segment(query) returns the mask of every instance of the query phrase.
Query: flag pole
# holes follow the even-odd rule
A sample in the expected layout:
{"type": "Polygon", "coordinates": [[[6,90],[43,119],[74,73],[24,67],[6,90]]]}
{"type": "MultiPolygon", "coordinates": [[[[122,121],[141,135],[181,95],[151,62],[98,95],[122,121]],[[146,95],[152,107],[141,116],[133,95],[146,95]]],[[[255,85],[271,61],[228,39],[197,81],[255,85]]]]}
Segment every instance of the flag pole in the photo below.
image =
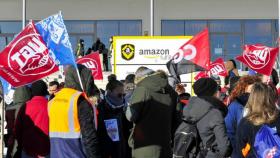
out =
{"type": "Polygon", "coordinates": [[[193,74],[193,72],[191,72],[191,96],[193,96],[193,87],[192,89],[193,82],[193,77],[194,79],[193,74]]]}
{"type": "Polygon", "coordinates": [[[2,81],[0,81],[1,85],[2,94],[1,95],[2,99],[1,104],[2,108],[0,109],[2,109],[1,114],[1,148],[2,156],[4,156],[4,121],[5,115],[4,117],[5,113],[4,114],[5,106],[4,108],[5,104],[4,95],[4,90],[2,81]]]}
{"type": "Polygon", "coordinates": [[[78,70],[78,66],[76,64],[75,70],[76,68],[76,72],[78,76],[79,82],[83,92],[85,92],[81,79],[80,74],[78,70]]]}
{"type": "MultiPolygon", "coordinates": [[[[78,66],[76,63],[75,67],[78,78],[82,91],[85,92],[82,82],[80,74],[78,70],[78,66]]],[[[75,59],[74,53],[73,52],[72,55],[74,61],[75,59]]],[[[60,9],[59,13],[62,17],[62,12],[60,9]]],[[[66,30],[66,25],[65,28],[66,30]]]]}

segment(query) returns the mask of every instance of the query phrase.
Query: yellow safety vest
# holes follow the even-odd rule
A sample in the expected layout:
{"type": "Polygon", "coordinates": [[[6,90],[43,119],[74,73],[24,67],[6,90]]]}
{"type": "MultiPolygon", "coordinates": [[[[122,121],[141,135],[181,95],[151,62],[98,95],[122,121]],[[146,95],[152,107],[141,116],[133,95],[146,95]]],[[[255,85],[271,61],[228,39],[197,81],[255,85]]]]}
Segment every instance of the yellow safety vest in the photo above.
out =
{"type": "Polygon", "coordinates": [[[77,103],[78,99],[83,93],[73,89],[69,88],[63,88],[58,92],[52,100],[48,103],[49,125],[49,134],[50,138],[79,138],[81,137],[79,120],[78,119],[78,114],[77,103]]]}

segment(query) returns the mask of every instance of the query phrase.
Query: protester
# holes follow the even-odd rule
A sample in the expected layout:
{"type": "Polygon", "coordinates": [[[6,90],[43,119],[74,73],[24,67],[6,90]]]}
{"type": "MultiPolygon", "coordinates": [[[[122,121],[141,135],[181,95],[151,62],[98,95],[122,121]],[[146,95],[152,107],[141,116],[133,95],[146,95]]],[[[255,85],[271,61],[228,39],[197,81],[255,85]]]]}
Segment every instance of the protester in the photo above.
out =
{"type": "Polygon", "coordinates": [[[132,97],[131,102],[127,109],[126,114],[127,119],[134,123],[134,128],[131,134],[129,141],[132,148],[132,157],[137,158],[151,157],[156,158],[167,158],[172,157],[171,144],[171,140],[173,133],[177,127],[180,122],[178,115],[180,115],[176,112],[177,96],[176,92],[169,85],[167,80],[168,76],[161,71],[159,72],[155,72],[152,70],[142,66],[143,67],[138,68],[135,74],[135,79],[136,87],[133,93],[132,97]]]}
{"type": "MultiPolygon", "coordinates": [[[[108,53],[108,60],[109,64],[108,62],[109,66],[110,66],[112,62],[111,60],[112,58],[112,54],[114,53],[113,50],[114,52],[113,47],[113,36],[111,36],[109,40],[109,45],[110,43],[108,53]]],[[[111,70],[111,67],[110,68],[111,70]]]]}
{"type": "Polygon", "coordinates": [[[232,90],[236,87],[238,80],[239,82],[240,76],[234,76],[236,77],[231,77],[229,81],[228,94],[231,95],[232,90]]]}
{"type": "Polygon", "coordinates": [[[185,89],[183,84],[177,84],[175,90],[179,96],[179,103],[177,105],[177,111],[180,111],[181,115],[183,113],[183,109],[187,104],[190,97],[191,97],[190,94],[185,92],[185,89]]]}
{"type": "Polygon", "coordinates": [[[242,76],[237,83],[235,87],[232,91],[230,97],[230,103],[228,107],[228,113],[225,119],[226,128],[227,130],[227,134],[230,139],[231,143],[233,147],[233,152],[231,156],[233,158],[238,158],[237,155],[236,146],[235,148],[236,142],[235,137],[238,125],[241,119],[246,115],[244,111],[244,108],[248,100],[251,90],[253,84],[257,82],[261,82],[261,81],[258,77],[254,76],[242,76]]]}
{"type": "Polygon", "coordinates": [[[229,81],[231,77],[239,76],[239,75],[236,63],[233,59],[228,60],[225,64],[226,70],[227,68],[228,76],[225,77],[225,85],[228,85],[229,81]]]}
{"type": "Polygon", "coordinates": [[[98,90],[94,83],[92,75],[91,70],[82,65],[78,64],[78,70],[80,74],[84,93],[80,84],[76,70],[74,66],[70,66],[66,71],[65,80],[65,88],[61,89],[49,103],[49,132],[50,136],[51,148],[50,157],[61,158],[71,158],[75,157],[84,158],[95,158],[100,157],[99,148],[99,142],[97,136],[95,120],[95,112],[92,107],[92,106],[86,98],[97,94],[98,90]]]}
{"type": "Polygon", "coordinates": [[[81,57],[85,55],[84,52],[85,54],[84,41],[83,39],[80,39],[77,47],[76,53],[76,57],[81,57]]]}
{"type": "MultiPolygon", "coordinates": [[[[249,158],[253,158],[257,157],[258,150],[254,146],[258,142],[255,142],[256,135],[259,131],[259,130],[264,124],[276,130],[276,135],[274,135],[279,137],[280,131],[280,125],[279,110],[275,104],[273,96],[273,92],[271,88],[263,83],[257,83],[253,85],[251,93],[248,101],[246,105],[248,112],[247,116],[240,121],[237,131],[237,144],[238,158],[244,157],[249,158]]],[[[274,157],[273,153],[267,152],[271,154],[270,157],[274,157]]],[[[265,144],[262,145],[265,146],[265,144]]]]}
{"type": "Polygon", "coordinates": [[[117,80],[117,76],[114,74],[110,74],[107,78],[108,82],[109,82],[113,80],[117,80]]]}
{"type": "Polygon", "coordinates": [[[108,48],[107,50],[105,46],[100,40],[100,38],[97,38],[96,42],[93,44],[92,49],[92,50],[96,52],[97,51],[98,51],[100,52],[98,53],[103,55],[103,61],[104,71],[108,71],[108,48]]]}
{"type": "Polygon", "coordinates": [[[184,120],[188,122],[196,122],[197,129],[199,134],[202,141],[201,150],[201,154],[208,158],[212,158],[225,157],[230,156],[231,152],[231,145],[229,140],[226,134],[226,130],[225,126],[224,119],[227,113],[227,109],[223,102],[219,100],[219,93],[218,91],[219,87],[217,83],[211,78],[201,78],[194,83],[193,88],[194,92],[198,97],[191,97],[187,106],[183,109],[184,120]]]}
{"type": "Polygon", "coordinates": [[[131,101],[131,99],[133,92],[135,88],[135,84],[134,82],[135,78],[135,74],[131,74],[127,75],[125,79],[124,86],[125,99],[127,103],[131,101]]]}
{"type": "Polygon", "coordinates": [[[63,88],[64,88],[65,84],[65,82],[61,82],[59,85],[59,90],[63,88]]]}
{"type": "Polygon", "coordinates": [[[13,102],[11,106],[7,106],[5,115],[7,124],[6,129],[7,127],[7,153],[6,157],[9,158],[13,156],[15,152],[15,148],[17,147],[15,140],[14,129],[15,121],[17,117],[19,110],[27,101],[31,99],[32,96],[30,88],[27,86],[22,86],[17,88],[16,88],[13,95],[13,102]]]}
{"type": "Polygon", "coordinates": [[[60,87],[59,82],[55,81],[51,81],[49,84],[48,93],[49,91],[49,99],[50,101],[53,97],[54,98],[55,93],[58,92],[58,91],[60,87]]]}
{"type": "Polygon", "coordinates": [[[88,55],[92,53],[92,48],[88,48],[85,55],[88,55]]]}
{"type": "Polygon", "coordinates": [[[15,135],[18,142],[19,147],[22,151],[21,158],[29,158],[48,157],[50,152],[49,129],[48,106],[48,100],[45,98],[48,94],[48,89],[47,85],[44,81],[40,80],[35,82],[31,85],[32,100],[26,102],[26,104],[21,107],[16,121],[15,128],[15,135]]]}
{"type": "Polygon", "coordinates": [[[105,95],[105,98],[102,102],[98,104],[98,127],[97,134],[101,141],[100,144],[102,158],[131,158],[131,148],[129,148],[128,143],[129,131],[132,127],[132,125],[125,117],[124,109],[126,108],[126,103],[124,97],[124,85],[120,81],[116,80],[110,80],[106,87],[107,87],[105,95]]]}

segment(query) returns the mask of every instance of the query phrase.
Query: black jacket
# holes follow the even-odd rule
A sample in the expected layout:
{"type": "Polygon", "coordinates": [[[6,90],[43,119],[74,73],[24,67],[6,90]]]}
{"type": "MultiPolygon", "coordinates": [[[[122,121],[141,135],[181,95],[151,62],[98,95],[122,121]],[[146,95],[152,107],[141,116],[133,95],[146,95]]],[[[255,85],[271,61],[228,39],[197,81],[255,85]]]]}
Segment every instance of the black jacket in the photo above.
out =
{"type": "Polygon", "coordinates": [[[219,100],[213,97],[191,97],[188,104],[184,109],[183,114],[185,120],[189,122],[197,122],[197,128],[199,132],[204,147],[210,147],[212,150],[207,152],[207,158],[219,158],[223,157],[230,156],[231,152],[231,145],[226,133],[226,130],[224,120],[225,115],[226,117],[227,110],[226,106],[219,100]]]}
{"type": "Polygon", "coordinates": [[[105,99],[102,102],[98,104],[98,128],[97,132],[98,136],[102,141],[100,143],[101,152],[102,158],[131,158],[131,148],[129,148],[128,143],[128,138],[130,133],[130,129],[131,129],[133,125],[125,118],[125,115],[124,110],[125,106],[121,106],[117,108],[112,108],[109,103],[107,103],[105,99]],[[105,120],[109,120],[111,119],[116,119],[118,124],[119,141],[112,141],[107,132],[107,130],[104,122],[105,120]]]}
{"type": "MultiPolygon", "coordinates": [[[[98,141],[97,133],[94,122],[94,114],[93,109],[91,105],[84,97],[80,97],[78,101],[78,117],[80,125],[82,137],[82,141],[86,154],[87,158],[100,158],[99,139],[98,141]]],[[[84,66],[82,65],[78,65],[78,68],[80,73],[83,86],[84,89],[87,96],[91,96],[94,94],[98,95],[98,90],[95,85],[94,82],[91,72],[91,71],[84,66]]],[[[69,67],[67,70],[65,80],[65,87],[75,89],[79,91],[83,91],[79,83],[78,77],[76,71],[74,67],[69,67]]]]}

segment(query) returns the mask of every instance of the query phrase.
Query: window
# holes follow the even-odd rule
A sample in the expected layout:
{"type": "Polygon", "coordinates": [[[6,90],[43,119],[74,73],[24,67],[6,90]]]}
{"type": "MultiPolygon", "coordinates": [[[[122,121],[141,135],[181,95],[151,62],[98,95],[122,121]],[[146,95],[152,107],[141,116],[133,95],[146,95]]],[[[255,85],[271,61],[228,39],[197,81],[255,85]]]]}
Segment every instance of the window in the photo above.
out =
{"type": "MultiPolygon", "coordinates": [[[[90,48],[97,37],[99,37],[104,44],[105,44],[108,49],[109,45],[109,39],[111,36],[122,35],[130,36],[131,35],[142,35],[142,21],[140,20],[90,20],[86,20],[82,21],[78,20],[66,20],[65,23],[68,33],[70,37],[70,41],[74,51],[76,51],[76,46],[80,39],[84,39],[86,52],[89,46],[90,48]]],[[[12,38],[16,34],[20,32],[22,27],[21,22],[0,21],[0,48],[4,48],[12,38]]]]}
{"type": "Polygon", "coordinates": [[[141,20],[104,20],[102,21],[97,21],[97,37],[99,37],[102,42],[103,42],[108,49],[109,45],[109,40],[111,36],[126,35],[126,36],[137,35],[141,35],[142,33],[142,26],[141,20]]]}
{"type": "Polygon", "coordinates": [[[237,32],[241,32],[241,22],[238,20],[210,20],[209,22],[209,26],[210,32],[225,32],[230,33],[237,32]]]}
{"type": "Polygon", "coordinates": [[[109,47],[109,41],[110,37],[115,35],[119,35],[118,25],[118,21],[113,21],[107,20],[109,21],[98,21],[97,24],[97,38],[98,36],[103,43],[104,43],[107,48],[109,47]]]}
{"type": "Polygon", "coordinates": [[[4,22],[0,22],[0,34],[3,33],[11,33],[16,34],[20,32],[22,28],[22,23],[20,22],[8,22],[2,21],[4,22]]]}
{"type": "Polygon", "coordinates": [[[185,21],[185,35],[194,35],[198,33],[204,29],[206,26],[207,28],[207,21],[203,20],[205,21],[193,20],[195,21],[189,20],[191,21],[185,21]]]}
{"type": "Polygon", "coordinates": [[[184,25],[184,21],[182,20],[163,20],[162,23],[162,35],[167,35],[165,36],[173,35],[171,36],[178,35],[185,35],[184,30],[185,30],[184,25]]]}
{"type": "Polygon", "coordinates": [[[119,35],[134,36],[138,36],[142,34],[141,29],[142,31],[141,26],[142,28],[141,24],[142,25],[140,20],[136,21],[120,21],[119,28],[120,30],[119,35]]]}
{"type": "MultiPolygon", "coordinates": [[[[254,44],[261,43],[268,46],[277,46],[276,41],[278,37],[278,24],[277,20],[162,20],[162,35],[194,35],[201,31],[204,27],[208,26],[210,34],[211,52],[211,59],[212,61],[221,56],[224,60],[234,59],[242,53],[242,46],[245,44],[254,44]]],[[[240,62],[236,62],[238,63],[238,68],[242,68],[240,62]]]]}
{"type": "Polygon", "coordinates": [[[93,21],[65,21],[65,23],[67,30],[68,33],[94,33],[95,31],[95,22],[93,21]]]}
{"type": "Polygon", "coordinates": [[[247,20],[244,22],[245,34],[245,43],[248,44],[253,44],[260,43],[268,46],[272,46],[273,41],[272,40],[272,29],[271,25],[272,21],[270,20],[247,20]]]}

